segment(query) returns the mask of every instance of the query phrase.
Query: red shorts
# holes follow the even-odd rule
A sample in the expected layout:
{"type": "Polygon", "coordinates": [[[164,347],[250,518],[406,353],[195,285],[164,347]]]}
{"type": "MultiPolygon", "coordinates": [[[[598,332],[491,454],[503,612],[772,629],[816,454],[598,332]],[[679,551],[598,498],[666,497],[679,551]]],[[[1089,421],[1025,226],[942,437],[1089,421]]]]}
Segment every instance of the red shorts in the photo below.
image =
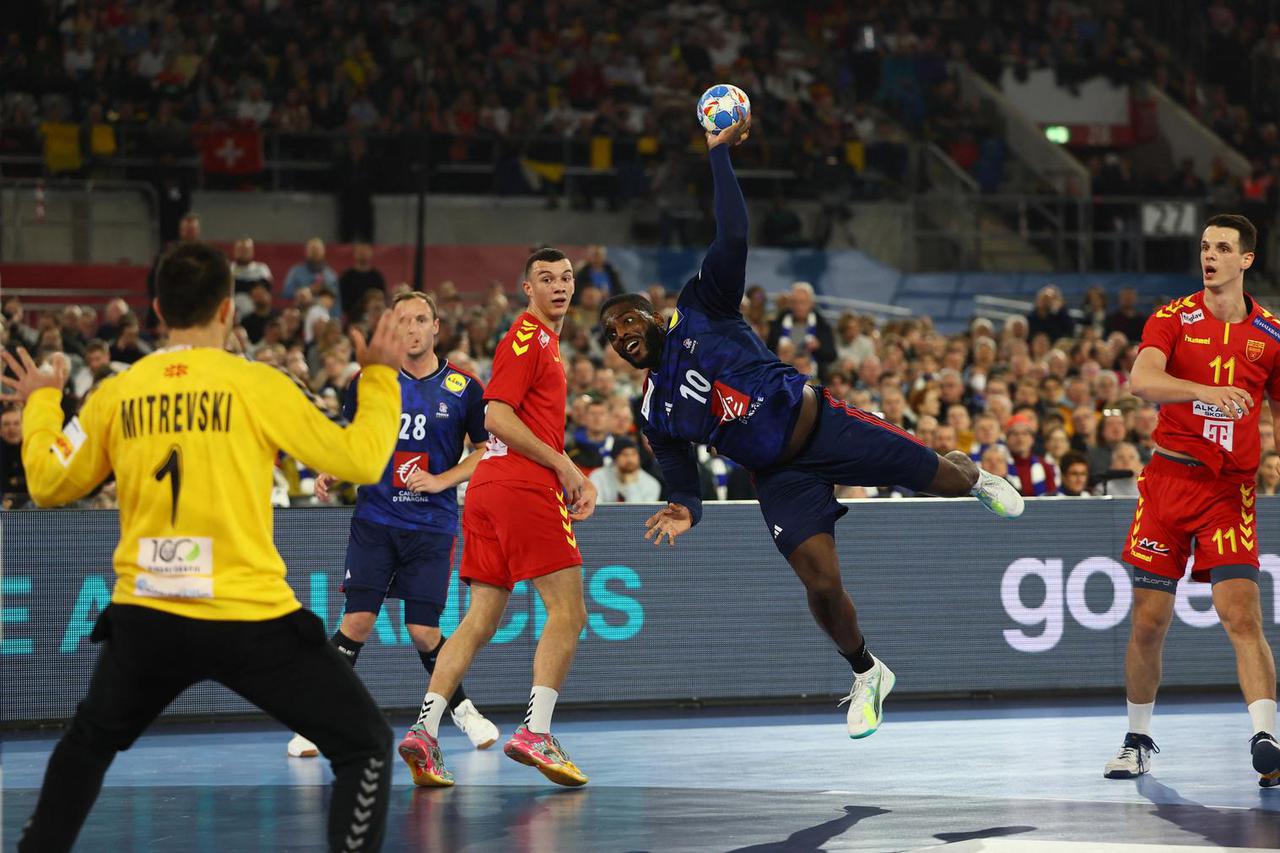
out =
{"type": "Polygon", "coordinates": [[[1254,483],[1224,482],[1204,465],[1187,465],[1156,453],[1138,478],[1139,498],[1123,555],[1124,561],[1136,567],[1177,580],[1184,576],[1188,557],[1194,552],[1192,581],[1210,582],[1209,569],[1225,565],[1259,566],[1254,483]]]}
{"type": "Polygon", "coordinates": [[[583,562],[562,493],[557,489],[511,481],[496,481],[469,488],[466,493],[462,522],[464,545],[458,577],[468,582],[474,581],[511,590],[520,581],[547,575],[563,569],[580,566],[583,562]]]}

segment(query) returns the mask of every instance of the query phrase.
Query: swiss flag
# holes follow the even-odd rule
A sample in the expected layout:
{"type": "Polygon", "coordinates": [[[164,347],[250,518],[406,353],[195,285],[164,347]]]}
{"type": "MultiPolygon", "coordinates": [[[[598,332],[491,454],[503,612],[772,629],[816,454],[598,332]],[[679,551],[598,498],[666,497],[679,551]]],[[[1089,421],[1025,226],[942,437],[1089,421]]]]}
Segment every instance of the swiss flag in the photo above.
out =
{"type": "Polygon", "coordinates": [[[203,133],[199,139],[202,166],[205,172],[222,174],[239,175],[254,174],[263,171],[264,161],[261,134],[256,130],[220,130],[203,133]]]}

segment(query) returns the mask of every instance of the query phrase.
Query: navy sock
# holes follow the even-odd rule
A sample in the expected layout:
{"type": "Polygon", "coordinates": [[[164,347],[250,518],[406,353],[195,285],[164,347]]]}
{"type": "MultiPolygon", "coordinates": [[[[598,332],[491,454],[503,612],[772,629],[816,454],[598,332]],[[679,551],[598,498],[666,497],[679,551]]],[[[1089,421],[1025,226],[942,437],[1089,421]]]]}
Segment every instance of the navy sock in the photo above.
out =
{"type": "MultiPolygon", "coordinates": [[[[435,664],[439,653],[443,647],[445,641],[443,638],[438,645],[430,652],[417,651],[421,661],[429,676],[433,673],[435,664]]],[[[461,703],[467,701],[467,696],[461,684],[459,684],[456,689],[448,704],[448,708],[451,712],[461,703]]]]}

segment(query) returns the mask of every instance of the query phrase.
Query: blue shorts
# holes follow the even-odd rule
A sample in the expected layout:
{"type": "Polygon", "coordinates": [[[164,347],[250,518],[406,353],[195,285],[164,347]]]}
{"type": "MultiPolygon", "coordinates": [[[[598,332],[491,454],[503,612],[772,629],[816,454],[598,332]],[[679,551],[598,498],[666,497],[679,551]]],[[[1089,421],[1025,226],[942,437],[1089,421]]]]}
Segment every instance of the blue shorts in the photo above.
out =
{"type": "Polygon", "coordinates": [[[755,483],[762,514],[779,551],[786,557],[808,538],[819,533],[834,534],[835,522],[848,511],[834,497],[835,485],[902,486],[917,492],[926,489],[937,475],[939,456],[909,433],[871,414],[843,403],[824,389],[820,389],[819,412],[810,437],[797,456],[784,465],[755,472],[755,483]]]}
{"type": "MultiPolygon", "coordinates": [[[[348,596],[348,612],[354,599],[360,602],[379,602],[386,597],[398,598],[408,602],[430,603],[441,610],[446,603],[456,535],[405,529],[354,518],[351,523],[342,589],[348,596]],[[376,599],[368,593],[378,593],[376,599]]],[[[372,609],[364,605],[361,610],[372,609]]]]}

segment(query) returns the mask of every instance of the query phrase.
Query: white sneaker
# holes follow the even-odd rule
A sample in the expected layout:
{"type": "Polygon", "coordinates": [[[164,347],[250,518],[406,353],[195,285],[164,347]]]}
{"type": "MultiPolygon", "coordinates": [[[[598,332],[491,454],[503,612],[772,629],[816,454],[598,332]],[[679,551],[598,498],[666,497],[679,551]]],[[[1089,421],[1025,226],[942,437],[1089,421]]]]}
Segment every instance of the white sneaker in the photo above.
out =
{"type": "Polygon", "coordinates": [[[999,517],[1009,519],[1016,518],[1023,513],[1025,506],[1024,498],[1008,480],[979,468],[979,478],[971,492],[989,511],[999,517]]]}
{"type": "Polygon", "coordinates": [[[468,736],[475,748],[480,750],[487,749],[495,743],[499,736],[499,729],[478,711],[470,700],[465,700],[450,712],[455,725],[468,736]]]}
{"type": "Polygon", "coordinates": [[[301,735],[295,733],[287,746],[287,752],[290,757],[301,758],[316,757],[320,754],[316,745],[301,735]]]}
{"type": "Polygon", "coordinates": [[[1104,777],[1111,779],[1132,779],[1149,772],[1151,768],[1151,755],[1160,751],[1149,736],[1130,732],[1126,734],[1123,744],[1116,756],[1107,763],[1104,769],[1104,777]]]}
{"type": "Polygon", "coordinates": [[[885,698],[892,689],[896,681],[895,674],[877,658],[873,655],[874,666],[865,673],[855,675],[850,694],[839,701],[838,706],[849,703],[849,709],[847,713],[847,727],[850,739],[858,739],[868,737],[878,729],[883,719],[883,703],[885,698]]]}

